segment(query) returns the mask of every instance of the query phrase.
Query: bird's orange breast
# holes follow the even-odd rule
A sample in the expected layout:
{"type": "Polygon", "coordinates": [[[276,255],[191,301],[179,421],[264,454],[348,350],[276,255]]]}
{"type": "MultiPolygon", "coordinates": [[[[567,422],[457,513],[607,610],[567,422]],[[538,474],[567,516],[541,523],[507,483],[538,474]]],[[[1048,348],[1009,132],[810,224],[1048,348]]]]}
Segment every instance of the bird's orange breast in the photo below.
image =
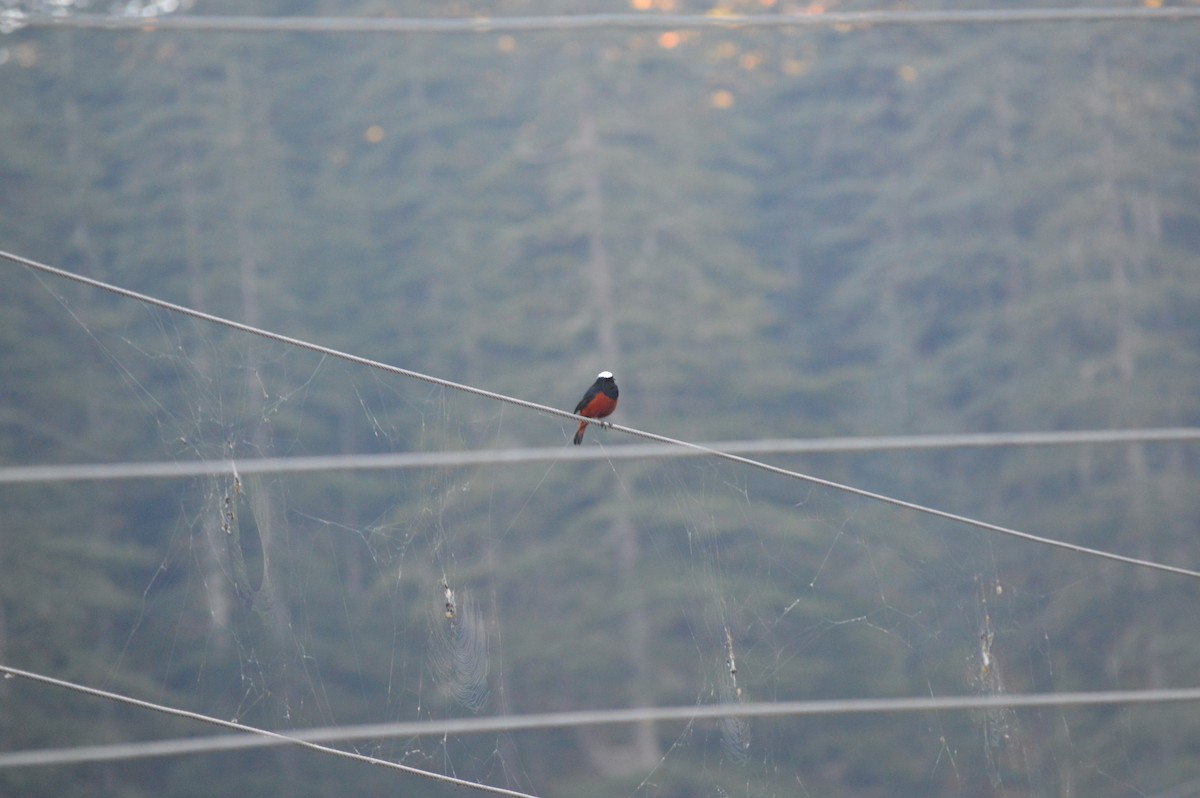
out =
{"type": "Polygon", "coordinates": [[[611,414],[616,409],[617,401],[601,392],[592,398],[584,408],[579,411],[580,415],[590,418],[603,418],[611,414]]]}

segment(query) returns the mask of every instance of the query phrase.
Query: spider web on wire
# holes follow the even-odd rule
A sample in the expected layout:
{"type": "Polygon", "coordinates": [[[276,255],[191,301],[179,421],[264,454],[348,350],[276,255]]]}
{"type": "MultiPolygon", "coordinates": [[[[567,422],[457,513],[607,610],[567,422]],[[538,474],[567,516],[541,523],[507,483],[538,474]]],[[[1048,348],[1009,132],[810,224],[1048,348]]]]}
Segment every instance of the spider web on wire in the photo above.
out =
{"type": "MultiPolygon", "coordinates": [[[[1061,552],[1043,564],[1027,544],[712,459],[661,462],[601,460],[350,474],[221,476],[150,489],[154,511],[111,528],[110,540],[138,550],[142,566],[133,568],[136,602],[107,610],[108,641],[96,670],[108,686],[148,687],[166,702],[270,729],[578,709],[913,695],[1000,695],[1061,687],[1059,671],[1106,673],[1072,637],[1071,626],[1043,620],[1098,608],[1116,619],[1126,576],[1117,565],[1061,552]]],[[[474,736],[386,739],[358,744],[362,753],[481,783],[553,794],[567,772],[630,795],[819,793],[846,780],[924,789],[1053,794],[1072,784],[1145,779],[1126,742],[1100,757],[1086,729],[1100,711],[994,708],[969,714],[772,720],[724,719],[474,736]]],[[[250,341],[159,309],[141,309],[115,323],[85,290],[41,283],[61,308],[51,326],[77,349],[80,372],[97,371],[126,420],[154,433],[156,456],[187,460],[304,455],[324,446],[332,426],[346,445],[386,452],[449,451],[485,444],[566,442],[572,425],[498,408],[490,401],[367,370],[275,342],[250,341]]],[[[348,775],[292,750],[241,754],[231,780],[245,789],[262,779],[319,785],[348,775]]],[[[120,513],[132,501],[114,491],[103,496],[105,514],[120,513]]],[[[969,454],[967,466],[984,469],[1001,454],[969,454]]],[[[351,777],[368,786],[389,782],[361,767],[351,777]]],[[[597,430],[595,446],[611,446],[613,434],[597,430]]],[[[1131,736],[1136,711],[1121,717],[1131,736]]]]}

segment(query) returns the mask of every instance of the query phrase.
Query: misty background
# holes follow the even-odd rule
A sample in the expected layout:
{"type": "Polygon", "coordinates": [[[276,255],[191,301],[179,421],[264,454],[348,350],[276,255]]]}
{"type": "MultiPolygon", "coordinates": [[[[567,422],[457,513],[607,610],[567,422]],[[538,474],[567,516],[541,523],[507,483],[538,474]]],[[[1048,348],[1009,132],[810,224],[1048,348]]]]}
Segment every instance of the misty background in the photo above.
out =
{"type": "MultiPolygon", "coordinates": [[[[967,5],[655,0],[610,3],[197,0],[191,3],[6,3],[0,46],[0,249],[155,297],[413,371],[569,410],[602,368],[614,372],[622,394],[614,422],[694,442],[1194,427],[1200,424],[1200,67],[1195,20],[731,27],[618,24],[388,33],[190,31],[18,25],[13,13],[441,18],[692,14],[821,15],[832,12],[991,8],[967,5]]],[[[0,663],[268,730],[715,703],[1153,689],[1199,685],[1194,580],[1037,545],[713,458],[607,458],[606,451],[638,440],[592,426],[583,444],[597,459],[382,470],[0,484],[0,663]]],[[[156,462],[571,447],[572,422],[208,324],[3,261],[0,276],[0,466],[156,462]]],[[[1194,795],[1200,788],[1200,723],[1191,704],[674,721],[362,740],[342,746],[413,767],[531,794],[586,796],[1194,795]]],[[[1190,569],[1200,567],[1200,457],[1194,441],[755,455],[778,466],[1046,537],[1190,569]]],[[[291,747],[0,770],[0,794],[18,796],[451,794],[452,787],[291,747]]],[[[213,729],[22,680],[0,680],[0,752],[187,737],[213,729]]]]}

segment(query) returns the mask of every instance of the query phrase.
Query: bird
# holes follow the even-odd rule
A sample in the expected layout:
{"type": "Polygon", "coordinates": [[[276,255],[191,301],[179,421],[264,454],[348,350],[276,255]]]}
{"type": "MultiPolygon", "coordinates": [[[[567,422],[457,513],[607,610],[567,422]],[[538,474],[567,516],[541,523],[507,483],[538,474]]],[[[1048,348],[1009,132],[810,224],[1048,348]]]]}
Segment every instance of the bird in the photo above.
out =
{"type": "MultiPolygon", "coordinates": [[[[594,382],[587,390],[575,408],[573,413],[589,418],[600,419],[608,416],[615,410],[618,401],[619,391],[612,373],[608,371],[601,371],[594,382]]],[[[581,421],[575,434],[573,441],[576,446],[581,444],[588,422],[581,421]]]]}

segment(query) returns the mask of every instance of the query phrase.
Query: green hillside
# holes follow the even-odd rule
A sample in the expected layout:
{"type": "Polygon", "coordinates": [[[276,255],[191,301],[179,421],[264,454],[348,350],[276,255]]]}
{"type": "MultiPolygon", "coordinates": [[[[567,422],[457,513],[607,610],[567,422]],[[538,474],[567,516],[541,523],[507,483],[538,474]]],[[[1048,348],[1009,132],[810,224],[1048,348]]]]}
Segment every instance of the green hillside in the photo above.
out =
{"type": "MultiPolygon", "coordinates": [[[[727,26],[619,24],[407,33],[251,32],[32,25],[0,35],[0,249],[180,305],[417,372],[569,411],[601,369],[614,371],[622,396],[612,422],[694,442],[1200,427],[1200,20],[727,26]]],[[[0,664],[270,730],[639,707],[1174,688],[1200,684],[1191,578],[1065,551],[711,457],[621,457],[636,438],[593,426],[577,450],[571,421],[215,325],[3,261],[0,268],[0,469],[83,463],[168,463],[154,478],[0,482],[0,664]],[[168,464],[325,456],[545,449],[562,453],[522,462],[176,478],[168,464]]],[[[538,796],[1184,796],[1200,780],[1200,725],[1189,703],[668,721],[357,739],[331,744],[411,767],[538,796]]],[[[753,454],[776,466],[1059,541],[1188,569],[1200,569],[1200,450],[1191,441],[753,454]]],[[[453,786],[292,747],[14,767],[6,752],[192,737],[218,729],[20,679],[0,680],[0,796],[453,795],[453,786]]],[[[162,8],[194,16],[442,18],[694,14],[798,15],[915,8],[906,4],[660,1],[573,4],[194,0],[162,8]]],[[[0,12],[109,13],[109,3],[0,3],[0,12]]]]}

